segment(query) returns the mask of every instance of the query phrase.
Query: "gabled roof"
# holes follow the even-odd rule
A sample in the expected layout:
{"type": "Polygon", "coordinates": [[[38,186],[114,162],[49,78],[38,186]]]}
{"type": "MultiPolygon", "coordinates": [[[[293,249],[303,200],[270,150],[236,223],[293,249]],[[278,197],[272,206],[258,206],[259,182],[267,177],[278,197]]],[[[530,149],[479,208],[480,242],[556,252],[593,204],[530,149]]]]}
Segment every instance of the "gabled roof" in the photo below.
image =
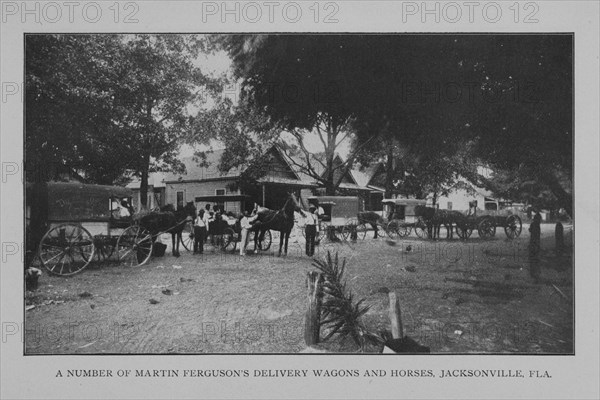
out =
{"type": "MultiPolygon", "coordinates": [[[[156,188],[164,187],[166,183],[198,181],[221,179],[239,179],[247,166],[239,166],[222,173],[218,167],[225,150],[214,150],[203,154],[203,156],[192,156],[181,159],[186,168],[186,173],[182,174],[172,173],[152,173],[149,177],[149,185],[156,188]]],[[[272,153],[284,164],[285,171],[281,171],[277,174],[269,174],[257,180],[260,182],[307,186],[315,187],[318,183],[300,167],[306,164],[303,156],[292,156],[285,153],[280,146],[272,145],[267,151],[272,153]]],[[[368,184],[380,167],[379,163],[368,167],[362,171],[355,169],[349,170],[339,187],[343,189],[366,190],[366,189],[383,190],[368,184]]],[[[324,160],[316,155],[311,155],[311,163],[316,173],[322,177],[325,173],[324,160]]],[[[139,178],[129,183],[127,187],[135,189],[140,187],[139,178]]],[[[339,165],[344,162],[340,155],[336,154],[334,163],[339,165]]]]}

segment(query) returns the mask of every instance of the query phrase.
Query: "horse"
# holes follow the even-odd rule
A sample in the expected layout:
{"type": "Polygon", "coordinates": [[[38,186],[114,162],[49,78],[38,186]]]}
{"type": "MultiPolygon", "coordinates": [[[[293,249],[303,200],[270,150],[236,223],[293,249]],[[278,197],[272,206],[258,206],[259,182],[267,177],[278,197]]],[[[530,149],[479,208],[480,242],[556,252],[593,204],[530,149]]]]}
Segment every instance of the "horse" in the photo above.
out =
{"type": "Polygon", "coordinates": [[[255,232],[254,243],[255,249],[259,249],[262,243],[266,230],[280,231],[280,240],[278,256],[280,256],[284,247],[284,255],[287,256],[289,236],[294,225],[294,211],[303,212],[292,194],[288,194],[288,198],[285,204],[280,210],[276,211],[261,207],[255,207],[257,219],[249,231],[255,232]],[[283,246],[285,240],[285,247],[283,246]]]}
{"type": "Polygon", "coordinates": [[[377,213],[373,211],[366,211],[357,213],[358,224],[370,224],[374,231],[374,239],[378,238],[378,223],[380,224],[384,223],[382,217],[377,213]]]}
{"type": "Polygon", "coordinates": [[[415,207],[415,215],[422,218],[424,220],[427,227],[427,231],[428,237],[434,239],[439,238],[440,233],[441,225],[445,225],[447,230],[447,237],[451,234],[445,222],[445,216],[443,210],[419,205],[415,207]]]}
{"type": "Polygon", "coordinates": [[[447,210],[442,210],[435,208],[423,206],[415,206],[415,215],[423,218],[427,226],[428,237],[435,239],[440,237],[441,226],[444,225],[447,232],[446,239],[452,239],[453,235],[454,225],[456,225],[457,231],[466,229],[467,224],[465,215],[457,211],[447,210]]]}
{"type": "Polygon", "coordinates": [[[192,202],[188,202],[184,207],[178,207],[176,210],[173,205],[169,204],[161,207],[159,212],[152,212],[141,217],[140,222],[140,226],[150,232],[154,240],[160,233],[170,233],[172,237],[172,254],[176,257],[180,257],[179,246],[182,240],[182,232],[186,223],[191,217],[192,221],[196,216],[196,208],[192,202]]]}

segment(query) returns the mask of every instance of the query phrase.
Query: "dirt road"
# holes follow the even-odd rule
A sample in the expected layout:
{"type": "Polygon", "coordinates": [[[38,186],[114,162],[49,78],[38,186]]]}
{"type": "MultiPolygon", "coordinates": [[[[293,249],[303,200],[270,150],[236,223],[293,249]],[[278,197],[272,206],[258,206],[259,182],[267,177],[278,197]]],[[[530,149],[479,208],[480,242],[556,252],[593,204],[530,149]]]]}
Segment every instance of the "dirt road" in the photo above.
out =
{"type": "MultiPolygon", "coordinates": [[[[183,252],[180,259],[167,255],[138,268],[121,268],[116,263],[91,266],[80,274],[67,278],[43,274],[38,291],[26,293],[26,350],[26,354],[123,353],[292,353],[303,350],[303,320],[305,307],[305,276],[312,268],[310,259],[302,254],[303,243],[290,243],[290,254],[285,258],[266,253],[242,257],[208,248],[203,256],[183,252]]],[[[395,290],[400,300],[406,333],[436,353],[494,352],[529,353],[569,353],[573,351],[572,261],[570,256],[556,256],[553,252],[552,226],[543,226],[542,284],[534,284],[529,277],[527,259],[527,228],[519,239],[511,242],[500,231],[494,240],[484,241],[473,238],[466,242],[457,240],[424,241],[414,238],[392,242],[385,239],[369,239],[352,244],[321,243],[316,256],[321,258],[328,250],[337,252],[348,261],[346,279],[356,298],[365,298],[372,307],[366,317],[367,324],[374,330],[389,328],[386,290],[395,290]]]]}

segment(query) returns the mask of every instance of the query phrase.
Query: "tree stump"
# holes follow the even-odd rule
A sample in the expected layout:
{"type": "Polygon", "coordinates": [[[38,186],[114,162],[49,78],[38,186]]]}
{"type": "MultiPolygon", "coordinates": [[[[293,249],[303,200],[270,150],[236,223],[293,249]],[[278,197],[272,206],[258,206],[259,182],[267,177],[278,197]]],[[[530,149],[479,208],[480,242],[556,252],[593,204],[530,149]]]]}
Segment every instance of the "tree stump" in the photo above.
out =
{"type": "Polygon", "coordinates": [[[394,292],[389,292],[389,316],[391,323],[391,327],[392,337],[395,339],[401,339],[404,337],[402,320],[401,316],[401,312],[398,298],[394,292]]]}
{"type": "Polygon", "coordinates": [[[319,343],[320,335],[321,293],[320,295],[322,275],[315,271],[307,272],[307,306],[308,306],[305,317],[305,327],[304,336],[306,345],[309,346],[319,343]]]}
{"type": "Polygon", "coordinates": [[[558,222],[555,227],[555,250],[557,254],[557,255],[561,255],[563,253],[564,249],[564,228],[561,222],[558,222]]]}

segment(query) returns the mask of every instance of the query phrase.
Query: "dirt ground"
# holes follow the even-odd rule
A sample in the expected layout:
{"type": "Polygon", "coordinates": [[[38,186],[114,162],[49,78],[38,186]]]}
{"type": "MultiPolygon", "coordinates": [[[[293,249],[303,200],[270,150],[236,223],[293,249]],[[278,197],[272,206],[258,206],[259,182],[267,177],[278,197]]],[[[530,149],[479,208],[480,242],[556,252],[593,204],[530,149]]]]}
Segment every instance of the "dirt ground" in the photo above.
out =
{"type": "MultiPolygon", "coordinates": [[[[305,280],[307,272],[313,270],[310,259],[303,254],[303,241],[292,237],[288,257],[276,257],[277,239],[269,252],[243,257],[208,247],[202,256],[183,251],[179,259],[168,254],[140,267],[124,268],[115,263],[91,265],[83,272],[71,277],[56,277],[44,272],[38,291],[25,293],[26,325],[25,350],[26,354],[128,353],[294,353],[304,349],[303,329],[306,300],[305,280]]],[[[527,246],[529,239],[526,225],[520,238],[509,242],[501,229],[493,240],[481,241],[475,232],[470,240],[423,240],[412,237],[395,241],[368,238],[354,243],[320,243],[315,256],[322,257],[330,250],[347,259],[346,283],[357,299],[364,298],[371,308],[364,318],[368,327],[375,331],[389,328],[387,290],[395,290],[400,300],[405,333],[435,353],[573,353],[573,266],[571,245],[566,255],[559,256],[554,253],[554,225],[542,224],[542,282],[535,284],[529,276],[527,246]]],[[[572,227],[566,227],[567,243],[572,243],[572,227]]]]}

